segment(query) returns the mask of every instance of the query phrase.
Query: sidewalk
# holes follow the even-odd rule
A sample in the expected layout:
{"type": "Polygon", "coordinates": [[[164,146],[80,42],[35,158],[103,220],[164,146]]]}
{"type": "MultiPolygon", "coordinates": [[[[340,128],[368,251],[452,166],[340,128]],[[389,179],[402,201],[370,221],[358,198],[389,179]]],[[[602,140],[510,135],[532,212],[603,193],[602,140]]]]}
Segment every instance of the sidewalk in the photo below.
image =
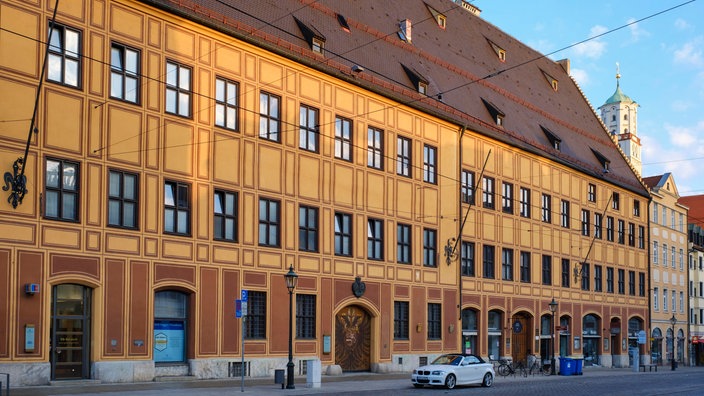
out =
{"type": "MultiPolygon", "coordinates": [[[[393,389],[402,390],[404,385],[410,386],[410,373],[377,374],[373,373],[351,373],[338,376],[323,376],[321,388],[307,388],[305,377],[295,377],[295,389],[282,389],[280,384],[275,384],[273,378],[245,379],[243,390],[241,379],[194,380],[119,384],[104,384],[67,382],[63,385],[40,386],[11,388],[10,396],[39,396],[62,395],[103,396],[115,396],[127,394],[139,396],[154,396],[167,394],[171,396],[217,396],[230,395],[293,396],[334,394],[353,391],[358,392],[393,389]]],[[[608,368],[598,367],[584,367],[583,376],[663,375],[670,372],[670,366],[660,366],[658,372],[635,373],[632,368],[608,368]]],[[[530,381],[556,381],[571,377],[538,375],[526,377],[516,376],[501,377],[497,375],[495,381],[497,385],[503,382],[530,381]]],[[[691,367],[680,367],[677,371],[693,371],[702,372],[701,368],[691,367]]]]}

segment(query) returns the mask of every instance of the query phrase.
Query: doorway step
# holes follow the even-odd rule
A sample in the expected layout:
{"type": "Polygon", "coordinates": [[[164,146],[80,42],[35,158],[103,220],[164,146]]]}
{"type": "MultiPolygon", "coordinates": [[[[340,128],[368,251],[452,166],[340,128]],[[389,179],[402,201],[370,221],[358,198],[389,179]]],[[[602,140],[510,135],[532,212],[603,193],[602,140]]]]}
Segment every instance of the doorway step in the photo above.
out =
{"type": "Polygon", "coordinates": [[[58,387],[65,386],[73,386],[88,385],[92,385],[101,384],[102,381],[94,379],[78,379],[74,380],[55,380],[49,381],[49,385],[58,387]]]}

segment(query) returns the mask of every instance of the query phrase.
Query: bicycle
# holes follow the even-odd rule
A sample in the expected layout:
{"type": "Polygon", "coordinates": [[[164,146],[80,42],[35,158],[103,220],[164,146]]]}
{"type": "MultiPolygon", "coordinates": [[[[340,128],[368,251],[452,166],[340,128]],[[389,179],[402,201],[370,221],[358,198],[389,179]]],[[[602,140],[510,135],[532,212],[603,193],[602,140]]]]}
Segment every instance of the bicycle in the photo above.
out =
{"type": "Polygon", "coordinates": [[[550,369],[550,365],[545,365],[540,363],[540,358],[536,356],[532,363],[528,369],[528,373],[531,375],[535,375],[536,374],[541,373],[546,376],[550,375],[551,374],[550,369]]]}
{"type": "Polygon", "coordinates": [[[509,375],[514,375],[517,373],[527,378],[528,372],[524,363],[522,362],[515,363],[515,364],[504,359],[501,359],[499,366],[497,370],[498,374],[505,377],[509,375]]]}

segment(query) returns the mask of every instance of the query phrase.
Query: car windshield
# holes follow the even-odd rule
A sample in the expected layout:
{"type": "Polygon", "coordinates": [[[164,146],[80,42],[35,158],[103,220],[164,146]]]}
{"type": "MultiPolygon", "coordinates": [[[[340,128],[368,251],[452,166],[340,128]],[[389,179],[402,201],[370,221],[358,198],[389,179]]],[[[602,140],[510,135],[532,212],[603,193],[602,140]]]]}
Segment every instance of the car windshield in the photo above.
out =
{"type": "Polygon", "coordinates": [[[455,365],[455,366],[459,365],[462,360],[462,356],[456,355],[442,355],[433,361],[432,364],[437,365],[455,365]]]}

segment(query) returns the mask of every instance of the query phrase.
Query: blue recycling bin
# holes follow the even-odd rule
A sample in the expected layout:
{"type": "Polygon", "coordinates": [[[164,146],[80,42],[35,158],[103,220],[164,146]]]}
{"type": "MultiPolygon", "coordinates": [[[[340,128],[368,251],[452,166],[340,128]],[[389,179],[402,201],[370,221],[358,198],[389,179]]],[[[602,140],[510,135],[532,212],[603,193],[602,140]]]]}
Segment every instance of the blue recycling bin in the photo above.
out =
{"type": "Polygon", "coordinates": [[[576,358],[575,360],[574,358],[575,364],[575,368],[574,375],[581,375],[583,374],[582,370],[583,366],[583,358],[576,358]]]}
{"type": "Polygon", "coordinates": [[[567,376],[570,375],[574,375],[575,373],[575,360],[571,358],[564,357],[560,357],[560,362],[559,375],[567,376]]]}

